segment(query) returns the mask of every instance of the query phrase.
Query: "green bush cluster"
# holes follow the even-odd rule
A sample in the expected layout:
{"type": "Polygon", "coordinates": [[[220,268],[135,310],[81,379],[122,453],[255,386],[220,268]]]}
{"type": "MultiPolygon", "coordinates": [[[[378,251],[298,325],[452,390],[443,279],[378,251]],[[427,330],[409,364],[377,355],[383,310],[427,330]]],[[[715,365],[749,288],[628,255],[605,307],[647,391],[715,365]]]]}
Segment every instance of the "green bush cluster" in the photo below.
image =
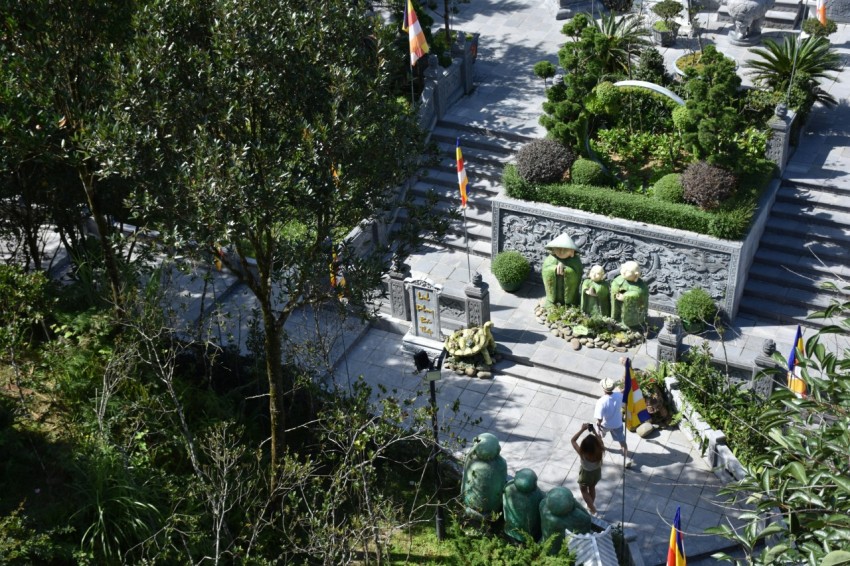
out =
{"type": "Polygon", "coordinates": [[[652,193],[654,197],[664,202],[677,203],[681,203],[684,201],[683,188],[681,181],[681,175],[677,173],[670,173],[660,178],[653,187],[652,193]]]}
{"type": "Polygon", "coordinates": [[[685,321],[692,322],[697,322],[712,323],[717,313],[717,308],[713,299],[709,293],[704,289],[697,287],[684,292],[678,299],[676,305],[678,315],[685,321]]]}
{"type": "Polygon", "coordinates": [[[723,168],[702,161],[689,164],[681,176],[681,181],[684,191],[684,200],[694,204],[705,210],[712,210],[717,208],[733,194],[737,183],[737,179],[734,174],[723,168]]]}
{"type": "Polygon", "coordinates": [[[528,261],[519,251],[513,250],[507,250],[497,254],[491,264],[491,270],[498,281],[505,283],[518,283],[526,280],[530,272],[530,265],[528,261]]]}
{"type": "Polygon", "coordinates": [[[537,201],[538,197],[537,187],[535,184],[527,182],[519,175],[516,166],[509,164],[504,168],[502,176],[502,185],[505,187],[506,193],[509,197],[522,200],[537,201]]]}
{"type": "Polygon", "coordinates": [[[571,150],[559,142],[551,139],[538,139],[525,144],[516,154],[516,165],[519,175],[527,181],[541,183],[561,181],[575,160],[575,155],[571,150]]]}
{"type": "Polygon", "coordinates": [[[583,158],[579,158],[573,164],[571,170],[571,182],[577,184],[603,186],[608,184],[608,177],[604,170],[600,164],[591,160],[583,158]]]}

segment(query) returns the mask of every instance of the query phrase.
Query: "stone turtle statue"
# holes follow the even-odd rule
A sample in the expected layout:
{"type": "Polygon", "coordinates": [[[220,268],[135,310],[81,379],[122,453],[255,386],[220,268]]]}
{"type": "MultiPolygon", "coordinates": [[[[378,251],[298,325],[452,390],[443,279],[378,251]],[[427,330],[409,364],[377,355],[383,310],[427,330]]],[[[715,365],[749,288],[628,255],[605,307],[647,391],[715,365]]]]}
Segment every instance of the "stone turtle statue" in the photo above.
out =
{"type": "Polygon", "coordinates": [[[539,506],[545,494],[538,488],[536,472],[528,468],[524,468],[516,472],[514,479],[507,482],[503,495],[504,531],[506,535],[520,542],[525,542],[525,535],[530,535],[533,540],[538,540],[541,536],[539,506]]]}
{"type": "Polygon", "coordinates": [[[462,496],[465,509],[468,514],[479,519],[488,520],[495,514],[501,513],[502,508],[502,496],[507,479],[507,465],[505,459],[500,456],[500,445],[498,439],[491,433],[482,433],[473,439],[472,446],[465,459],[461,489],[462,496]]]}

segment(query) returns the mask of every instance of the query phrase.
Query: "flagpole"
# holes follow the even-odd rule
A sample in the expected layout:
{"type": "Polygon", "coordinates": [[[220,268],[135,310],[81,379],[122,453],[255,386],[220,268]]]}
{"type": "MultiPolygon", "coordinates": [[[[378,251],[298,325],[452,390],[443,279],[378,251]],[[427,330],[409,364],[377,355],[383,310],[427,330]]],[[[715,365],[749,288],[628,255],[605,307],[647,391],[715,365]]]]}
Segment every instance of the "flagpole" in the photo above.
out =
{"type": "Polygon", "coordinates": [[[470,259],[469,242],[467,229],[466,216],[466,207],[463,207],[463,216],[464,234],[466,247],[466,251],[469,283],[472,283],[472,277],[470,259]]]}

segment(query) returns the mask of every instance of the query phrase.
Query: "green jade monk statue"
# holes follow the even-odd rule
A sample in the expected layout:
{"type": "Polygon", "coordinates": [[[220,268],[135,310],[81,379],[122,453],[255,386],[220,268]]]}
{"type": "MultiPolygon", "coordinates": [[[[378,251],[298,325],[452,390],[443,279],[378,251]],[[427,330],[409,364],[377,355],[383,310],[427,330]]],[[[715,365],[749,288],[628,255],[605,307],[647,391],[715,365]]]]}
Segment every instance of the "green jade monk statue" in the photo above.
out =
{"type": "Polygon", "coordinates": [[[610,296],[609,284],[605,279],[605,272],[603,267],[599,265],[595,265],[590,269],[589,278],[584,280],[581,287],[581,310],[586,314],[591,316],[598,315],[607,317],[610,316],[610,296]]]}
{"type": "Polygon", "coordinates": [[[498,439],[491,433],[482,433],[474,438],[471,449],[465,458],[461,489],[463,501],[467,514],[480,519],[489,520],[492,514],[499,514],[502,509],[502,495],[507,479],[507,465],[505,459],[500,456],[500,445],[498,439]]]}
{"type": "Polygon", "coordinates": [[[569,489],[559,486],[550,490],[539,506],[541,520],[542,540],[546,540],[553,534],[558,534],[550,552],[553,556],[558,553],[563,543],[566,530],[578,534],[590,533],[592,528],[592,521],[589,512],[576,502],[573,495],[569,489]]]}
{"type": "Polygon", "coordinates": [[[537,476],[534,471],[528,468],[524,468],[516,472],[515,478],[507,483],[503,492],[504,528],[505,534],[519,542],[525,542],[525,535],[530,535],[535,541],[539,539],[541,533],[540,524],[539,505],[545,494],[540,490],[537,484],[537,476]]]}
{"type": "Polygon", "coordinates": [[[610,286],[611,308],[611,317],[631,328],[645,325],[648,312],[649,293],[647,284],[640,277],[641,273],[639,265],[634,261],[627,261],[621,267],[619,276],[614,279],[610,286]]]}
{"type": "Polygon", "coordinates": [[[562,234],[545,246],[550,253],[542,265],[542,276],[546,294],[545,307],[559,304],[579,306],[580,302],[579,292],[583,270],[582,264],[578,254],[578,248],[568,234],[562,234]]]}

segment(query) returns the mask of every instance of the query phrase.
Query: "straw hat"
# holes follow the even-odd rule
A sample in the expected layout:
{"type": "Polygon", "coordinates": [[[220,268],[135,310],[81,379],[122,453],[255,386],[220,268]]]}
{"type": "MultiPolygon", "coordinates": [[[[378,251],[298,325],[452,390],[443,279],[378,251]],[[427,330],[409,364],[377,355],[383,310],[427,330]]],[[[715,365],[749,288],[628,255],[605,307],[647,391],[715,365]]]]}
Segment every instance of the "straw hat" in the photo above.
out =
{"type": "Polygon", "coordinates": [[[569,235],[565,233],[563,233],[550,242],[545,246],[548,249],[570,249],[578,251],[578,247],[577,246],[569,235]]]}
{"type": "Polygon", "coordinates": [[[609,378],[604,378],[600,381],[600,385],[604,392],[609,393],[613,392],[615,386],[615,382],[609,378]]]}

